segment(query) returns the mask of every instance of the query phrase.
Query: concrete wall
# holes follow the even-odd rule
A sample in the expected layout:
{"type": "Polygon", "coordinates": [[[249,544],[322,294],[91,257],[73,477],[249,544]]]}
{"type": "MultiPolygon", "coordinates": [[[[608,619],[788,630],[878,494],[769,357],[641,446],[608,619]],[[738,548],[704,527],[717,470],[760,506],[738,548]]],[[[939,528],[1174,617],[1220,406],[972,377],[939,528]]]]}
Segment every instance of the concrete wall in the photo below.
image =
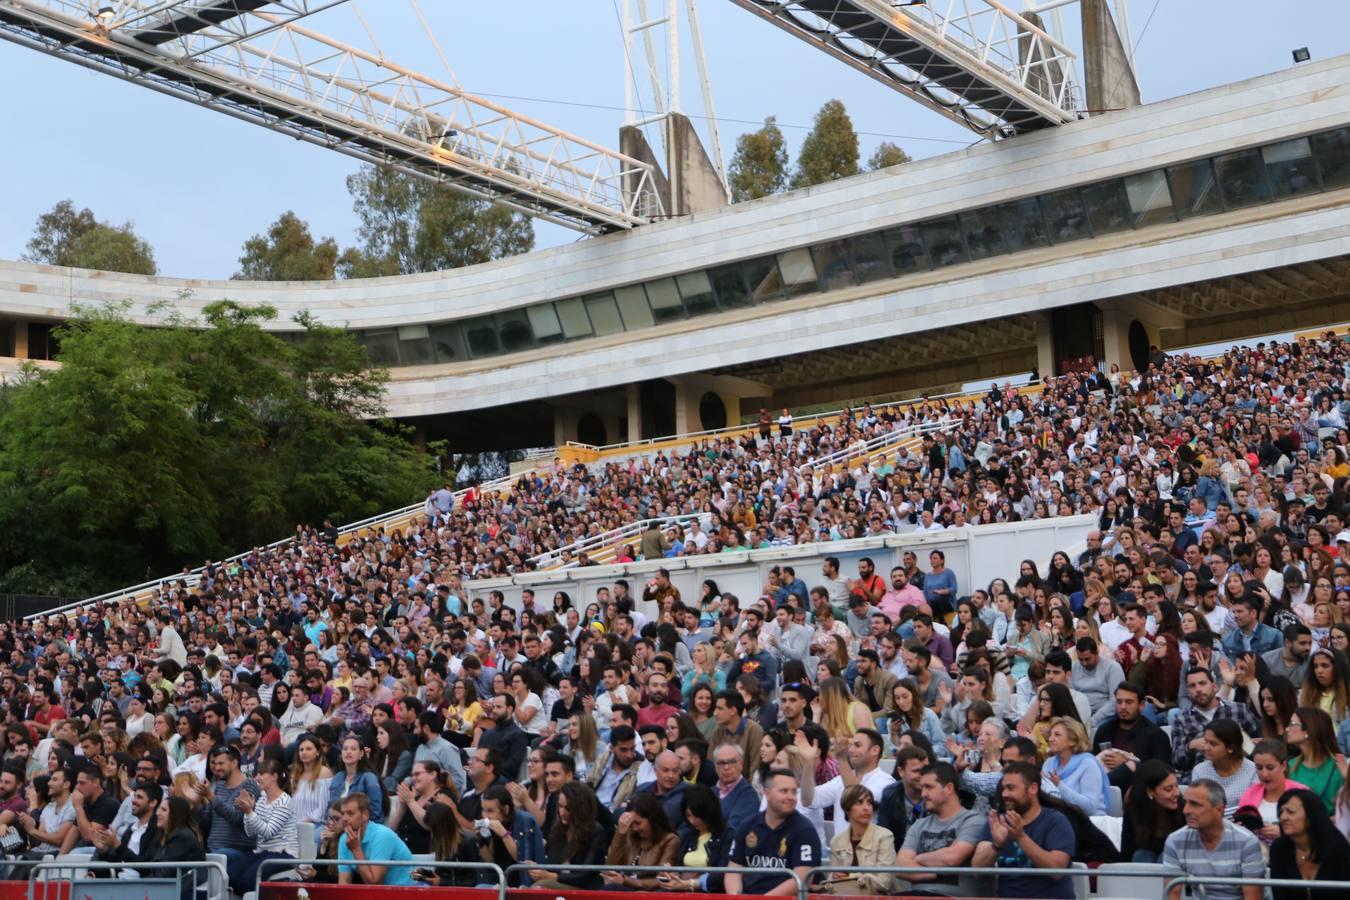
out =
{"type": "MultiPolygon", "coordinates": [[[[567,592],[579,610],[594,601],[598,587],[611,587],[616,579],[625,578],[637,596],[658,567],[665,566],[685,600],[696,600],[703,580],[713,579],[721,591],[735,594],[745,606],[760,596],[770,566],[790,564],[809,587],[818,584],[825,556],[839,557],[843,575],[856,577],[858,559],[870,557],[884,579],[906,550],[914,550],[925,569],[931,549],[944,551],[948,568],[956,574],[961,596],[988,585],[997,576],[1015,582],[1021,560],[1034,559],[1042,571],[1056,549],[1081,553],[1088,532],[1097,526],[1096,516],[1085,515],[1021,523],[965,527],[938,533],[913,534],[720,555],[526,574],[512,578],[468,582],[468,596],[486,598],[490,590],[502,590],[508,605],[519,609],[522,588],[534,589],[538,606],[550,608],[552,596],[559,590],[567,592]]],[[[656,611],[643,609],[650,617],[656,611]]]]}

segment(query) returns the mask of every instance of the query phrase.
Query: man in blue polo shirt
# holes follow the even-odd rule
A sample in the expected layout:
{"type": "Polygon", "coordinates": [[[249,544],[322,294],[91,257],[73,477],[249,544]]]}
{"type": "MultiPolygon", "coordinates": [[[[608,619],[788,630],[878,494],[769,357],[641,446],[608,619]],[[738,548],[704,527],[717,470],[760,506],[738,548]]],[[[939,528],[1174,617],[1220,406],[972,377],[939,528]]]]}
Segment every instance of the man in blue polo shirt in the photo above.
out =
{"type": "Polygon", "coordinates": [[[412,853],[395,832],[384,826],[370,821],[370,804],[366,793],[352,792],[342,800],[343,835],[339,840],[337,859],[345,864],[339,866],[339,883],[396,886],[414,886],[418,883],[412,878],[413,868],[409,866],[380,865],[379,862],[412,861],[412,853]]]}
{"type": "MultiPolygon", "coordinates": [[[[790,769],[774,769],[769,774],[764,787],[765,810],[752,817],[735,835],[729,855],[729,867],[736,868],[775,869],[796,873],[803,881],[811,868],[821,864],[821,846],[815,827],[797,809],[798,779],[790,769]]],[[[792,896],[798,892],[797,880],[771,873],[731,873],[725,876],[725,892],[729,894],[747,894],[792,896]]]]}

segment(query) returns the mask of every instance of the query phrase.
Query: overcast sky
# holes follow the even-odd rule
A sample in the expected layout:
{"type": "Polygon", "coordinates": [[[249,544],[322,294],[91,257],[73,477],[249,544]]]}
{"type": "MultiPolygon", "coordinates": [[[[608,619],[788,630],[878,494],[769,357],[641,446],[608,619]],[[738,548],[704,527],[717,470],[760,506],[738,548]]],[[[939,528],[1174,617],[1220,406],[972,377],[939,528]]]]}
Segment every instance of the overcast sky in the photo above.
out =
{"type": "MultiPolygon", "coordinates": [[[[226,278],[236,270],[241,243],[291,208],[318,234],[353,243],[355,220],[344,180],[358,165],[345,157],[17,46],[0,41],[0,107],[6,120],[0,147],[0,259],[20,256],[37,216],[63,197],[90,208],[103,220],[132,221],[153,246],[163,275],[226,278]]],[[[612,147],[623,118],[623,58],[616,0],[420,0],[420,5],[463,88],[612,147]]],[[[816,110],[831,97],[844,101],[860,134],[864,160],[881,140],[893,140],[918,159],[957,149],[975,140],[972,134],[726,1],[704,0],[699,7],[725,153],[729,161],[736,137],[770,114],[779,118],[793,154],[816,110]]],[[[1130,8],[1145,103],[1289,67],[1291,48],[1307,46],[1316,60],[1350,51],[1350,3],[1340,0],[1133,0],[1130,8]]],[[[446,72],[407,0],[359,0],[359,8],[386,57],[436,78],[446,72]]],[[[310,28],[374,50],[350,9],[339,7],[311,18],[310,28]]],[[[691,55],[682,61],[684,109],[695,116],[703,113],[691,55]]],[[[540,225],[537,244],[549,246],[578,239],[574,232],[540,225]]]]}

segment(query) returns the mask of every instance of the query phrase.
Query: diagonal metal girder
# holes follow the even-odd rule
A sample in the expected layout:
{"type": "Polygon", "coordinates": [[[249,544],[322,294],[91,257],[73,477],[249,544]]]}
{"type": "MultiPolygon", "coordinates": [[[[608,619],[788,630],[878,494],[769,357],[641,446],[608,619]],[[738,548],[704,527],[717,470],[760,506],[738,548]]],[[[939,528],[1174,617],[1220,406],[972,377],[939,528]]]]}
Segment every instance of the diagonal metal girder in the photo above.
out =
{"type": "Polygon", "coordinates": [[[117,0],[105,20],[94,18],[95,5],[85,0],[0,0],[0,39],[8,40],[342,153],[446,185],[451,189],[590,234],[633,228],[663,214],[653,166],[538,121],[305,28],[298,20],[347,0],[275,0],[262,9],[249,10],[250,2],[117,0]]]}
{"type": "Polygon", "coordinates": [[[1077,117],[1072,73],[1077,69],[1074,51],[999,0],[931,0],[925,5],[902,6],[899,0],[731,0],[742,7],[979,134],[1002,138],[1072,121],[1077,117]]]}

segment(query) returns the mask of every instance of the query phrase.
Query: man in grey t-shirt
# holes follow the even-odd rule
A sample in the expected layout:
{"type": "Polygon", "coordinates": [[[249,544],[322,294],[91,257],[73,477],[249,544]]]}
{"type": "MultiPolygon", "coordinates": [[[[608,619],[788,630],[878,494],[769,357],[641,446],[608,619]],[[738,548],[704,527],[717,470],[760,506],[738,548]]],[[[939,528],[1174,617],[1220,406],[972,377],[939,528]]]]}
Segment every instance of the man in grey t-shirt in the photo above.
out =
{"type": "MultiPolygon", "coordinates": [[[[950,763],[938,762],[929,765],[922,770],[920,784],[927,815],[914,821],[909,827],[897,859],[899,867],[961,867],[969,864],[985,823],[981,816],[963,807],[957,793],[958,773],[950,763]]],[[[921,885],[925,893],[949,893],[936,886],[955,887],[958,881],[957,876],[916,874],[908,878],[911,883],[921,885]]]]}

